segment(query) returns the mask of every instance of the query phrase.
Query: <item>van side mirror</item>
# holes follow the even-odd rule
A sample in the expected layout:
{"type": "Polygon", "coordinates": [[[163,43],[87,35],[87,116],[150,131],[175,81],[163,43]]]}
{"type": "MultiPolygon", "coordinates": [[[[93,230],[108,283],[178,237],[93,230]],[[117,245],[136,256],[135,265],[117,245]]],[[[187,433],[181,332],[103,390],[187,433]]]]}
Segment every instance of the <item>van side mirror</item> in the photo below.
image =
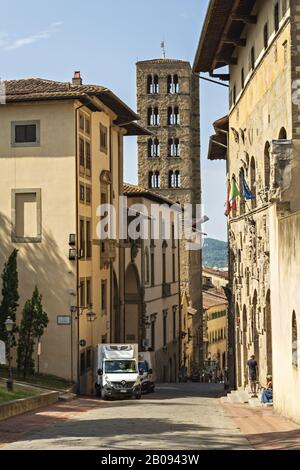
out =
{"type": "Polygon", "coordinates": [[[153,374],[153,370],[151,369],[149,369],[148,372],[148,374],[152,375],[153,374]]]}
{"type": "Polygon", "coordinates": [[[98,369],[98,376],[102,376],[103,374],[103,370],[102,369],[98,369]]]}
{"type": "Polygon", "coordinates": [[[143,369],[139,369],[139,375],[144,375],[144,370],[143,369]]]}

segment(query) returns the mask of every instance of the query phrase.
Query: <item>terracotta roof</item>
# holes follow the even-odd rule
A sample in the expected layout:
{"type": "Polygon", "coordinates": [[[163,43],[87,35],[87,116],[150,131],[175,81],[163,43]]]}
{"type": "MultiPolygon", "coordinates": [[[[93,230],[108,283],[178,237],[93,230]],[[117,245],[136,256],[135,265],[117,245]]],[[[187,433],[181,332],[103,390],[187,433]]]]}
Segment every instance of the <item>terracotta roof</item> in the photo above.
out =
{"type": "Polygon", "coordinates": [[[232,43],[228,42],[228,38],[236,40],[240,38],[245,27],[245,23],[241,17],[250,15],[257,0],[210,0],[206,17],[200,37],[198,46],[194,62],[193,69],[196,72],[210,72],[218,68],[228,65],[228,61],[232,56],[236,46],[232,43]]]}
{"type": "Polygon", "coordinates": [[[185,64],[190,66],[190,63],[187,61],[182,60],[178,59],[164,58],[160,58],[156,59],[152,59],[140,61],[137,62],[137,64],[179,64],[177,63],[185,64]]]}
{"type": "Polygon", "coordinates": [[[216,269],[205,267],[203,267],[203,274],[207,273],[221,277],[225,279],[228,279],[228,271],[224,271],[216,269]]]}
{"type": "MultiPolygon", "coordinates": [[[[133,197],[138,197],[138,196],[147,198],[156,202],[164,203],[170,205],[168,206],[176,205],[176,203],[167,198],[164,197],[154,192],[140,186],[127,183],[123,183],[123,191],[124,195],[130,196],[133,197]]],[[[182,210],[181,209],[178,205],[178,210],[182,210]]]]}
{"type": "MultiPolygon", "coordinates": [[[[4,81],[6,93],[6,103],[33,101],[58,100],[65,99],[78,99],[82,101],[88,106],[95,110],[97,109],[97,105],[92,98],[97,98],[105,105],[109,108],[118,116],[114,123],[122,126],[131,122],[138,120],[139,116],[109,89],[105,87],[97,85],[77,85],[67,82],[60,82],[37,78],[29,78],[25,79],[4,81]]],[[[149,133],[145,129],[145,134],[149,133]]],[[[143,129],[140,127],[139,132],[143,129]]]]}
{"type": "Polygon", "coordinates": [[[221,293],[217,293],[212,289],[207,291],[203,291],[203,306],[204,310],[206,310],[213,307],[221,305],[227,305],[228,303],[226,296],[221,293]]]}

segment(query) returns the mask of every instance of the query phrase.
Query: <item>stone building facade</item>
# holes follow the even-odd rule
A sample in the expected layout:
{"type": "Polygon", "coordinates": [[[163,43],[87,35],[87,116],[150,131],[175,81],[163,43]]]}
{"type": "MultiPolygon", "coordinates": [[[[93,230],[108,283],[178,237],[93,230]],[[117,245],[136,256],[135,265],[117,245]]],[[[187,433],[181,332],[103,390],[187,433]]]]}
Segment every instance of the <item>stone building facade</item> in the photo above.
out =
{"type": "MultiPolygon", "coordinates": [[[[138,166],[139,184],[181,205],[191,204],[193,208],[193,217],[196,218],[196,205],[200,205],[201,199],[200,166],[199,79],[192,72],[189,62],[169,59],[157,59],[137,62],[137,106],[142,125],[153,134],[148,138],[138,137],[138,166]]],[[[188,325],[191,319],[192,325],[188,348],[181,348],[188,353],[183,353],[182,362],[187,368],[191,368],[192,364],[201,364],[203,360],[203,345],[202,316],[201,271],[202,259],[201,250],[191,251],[186,248],[186,243],[183,239],[181,243],[180,258],[180,276],[182,296],[182,325],[188,325]]]]}
{"type": "MultiPolygon", "coordinates": [[[[236,199],[237,209],[231,210],[228,221],[230,253],[229,279],[231,290],[230,313],[235,341],[232,347],[235,354],[235,386],[244,387],[248,384],[247,360],[251,354],[255,354],[259,369],[259,383],[265,384],[267,374],[273,374],[274,403],[277,410],[300,422],[298,361],[299,357],[298,327],[300,319],[300,305],[297,293],[298,248],[300,244],[298,226],[300,203],[299,182],[300,178],[299,127],[299,31],[300,19],[298,2],[266,0],[242,2],[211,0],[193,69],[197,71],[207,72],[229,82],[228,146],[223,151],[223,158],[227,159],[228,180],[235,178],[241,195],[236,199]],[[243,191],[243,178],[249,186],[253,199],[246,199],[247,192],[243,191]],[[215,70],[229,64],[229,74],[216,74],[215,70]]],[[[209,159],[222,158],[211,144],[209,159]]]]}

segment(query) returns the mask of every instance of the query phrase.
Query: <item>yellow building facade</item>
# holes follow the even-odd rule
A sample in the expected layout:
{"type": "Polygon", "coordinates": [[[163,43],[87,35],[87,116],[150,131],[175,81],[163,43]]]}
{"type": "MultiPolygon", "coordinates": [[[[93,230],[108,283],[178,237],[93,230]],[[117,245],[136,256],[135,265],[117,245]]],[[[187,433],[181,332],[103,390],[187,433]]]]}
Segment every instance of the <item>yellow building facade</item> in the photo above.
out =
{"type": "Polygon", "coordinates": [[[80,392],[89,393],[93,390],[93,353],[95,345],[102,342],[110,342],[118,339],[117,327],[124,305],[119,299],[123,284],[122,248],[115,237],[105,241],[99,239],[98,226],[101,216],[98,209],[100,204],[111,203],[118,215],[119,197],[123,190],[123,137],[144,132],[136,123],[138,116],[108,89],[93,85],[83,85],[78,71],[70,84],[39,79],[28,79],[5,82],[6,94],[6,103],[0,106],[0,163],[1,167],[0,202],[2,237],[0,263],[2,267],[13,249],[18,248],[18,262],[20,305],[17,317],[19,323],[23,305],[37,285],[43,297],[43,305],[50,321],[42,340],[40,363],[40,372],[53,374],[75,382],[80,392]]]}

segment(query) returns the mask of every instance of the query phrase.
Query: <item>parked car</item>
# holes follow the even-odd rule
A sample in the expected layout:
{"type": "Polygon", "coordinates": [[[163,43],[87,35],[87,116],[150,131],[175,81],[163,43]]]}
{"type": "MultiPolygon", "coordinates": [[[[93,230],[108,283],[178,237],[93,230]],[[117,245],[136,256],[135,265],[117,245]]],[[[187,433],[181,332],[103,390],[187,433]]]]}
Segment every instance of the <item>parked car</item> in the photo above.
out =
{"type": "Polygon", "coordinates": [[[141,385],[142,393],[152,393],[155,391],[155,387],[154,374],[152,363],[153,365],[152,358],[153,354],[150,353],[152,352],[143,352],[139,354],[139,359],[138,366],[141,378],[141,385]]]}

